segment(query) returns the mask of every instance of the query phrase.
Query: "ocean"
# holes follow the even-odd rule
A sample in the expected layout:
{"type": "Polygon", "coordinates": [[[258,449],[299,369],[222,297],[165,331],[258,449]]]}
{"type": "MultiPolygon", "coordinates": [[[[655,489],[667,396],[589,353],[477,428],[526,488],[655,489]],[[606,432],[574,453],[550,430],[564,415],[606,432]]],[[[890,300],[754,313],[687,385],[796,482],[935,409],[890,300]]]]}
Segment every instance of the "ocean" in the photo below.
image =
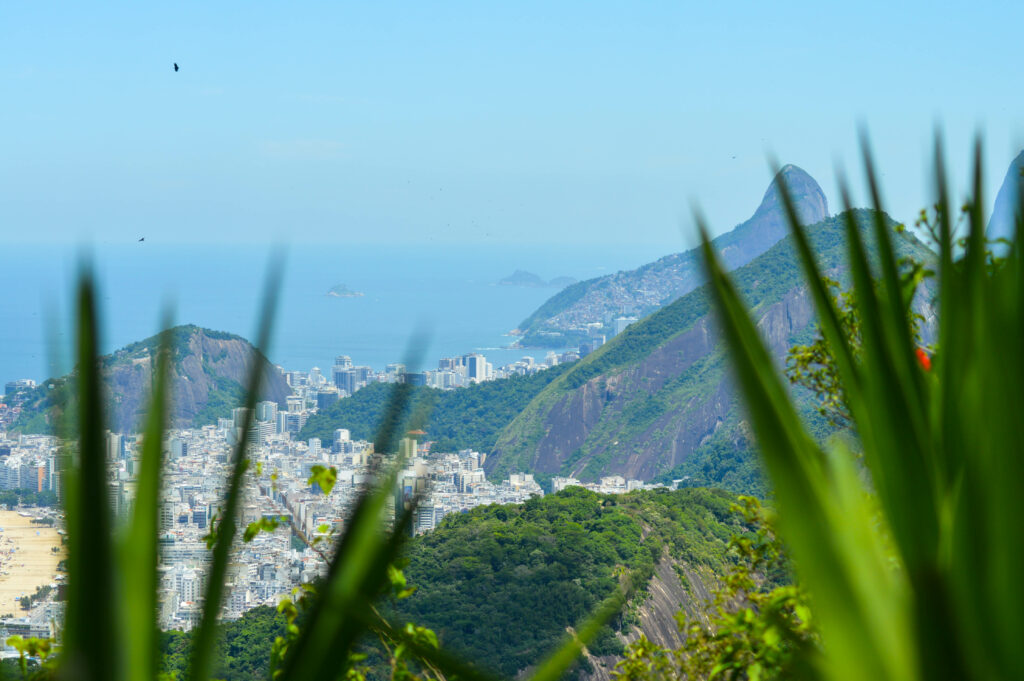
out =
{"type": "MultiPolygon", "coordinates": [[[[390,247],[362,245],[326,244],[287,247],[285,269],[269,355],[272,361],[290,370],[306,370],[316,366],[328,372],[336,355],[349,355],[354,363],[382,369],[386,363],[402,361],[417,329],[427,334],[422,369],[434,368],[439,357],[481,351],[495,367],[527,355],[542,359],[546,351],[507,348],[515,339],[507,334],[557,290],[500,286],[496,282],[520,268],[547,279],[565,275],[584,279],[638,266],[663,254],[648,248],[552,248],[535,245],[390,247]],[[341,283],[364,296],[338,299],[327,295],[328,290],[341,283]]],[[[188,323],[253,338],[270,246],[189,246],[144,242],[128,244],[96,244],[87,249],[69,246],[11,245],[0,251],[0,383],[19,378],[39,380],[66,373],[70,366],[73,290],[83,251],[88,253],[99,287],[102,349],[104,353],[157,333],[163,304],[172,306],[174,324],[188,323]]]]}

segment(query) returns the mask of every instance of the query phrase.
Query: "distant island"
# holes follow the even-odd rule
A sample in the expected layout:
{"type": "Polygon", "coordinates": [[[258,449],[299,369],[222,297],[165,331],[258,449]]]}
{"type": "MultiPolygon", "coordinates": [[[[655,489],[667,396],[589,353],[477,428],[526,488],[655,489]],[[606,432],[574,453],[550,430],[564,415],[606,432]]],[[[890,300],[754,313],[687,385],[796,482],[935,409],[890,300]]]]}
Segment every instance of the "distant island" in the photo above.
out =
{"type": "Polygon", "coordinates": [[[514,273],[500,280],[498,285],[534,288],[546,288],[551,287],[560,289],[578,282],[574,278],[562,276],[546,281],[534,273],[522,270],[516,270],[514,273]]]}
{"type": "Polygon", "coordinates": [[[345,284],[339,284],[329,289],[326,295],[330,297],[348,298],[363,297],[365,293],[350,290],[345,284]]]}

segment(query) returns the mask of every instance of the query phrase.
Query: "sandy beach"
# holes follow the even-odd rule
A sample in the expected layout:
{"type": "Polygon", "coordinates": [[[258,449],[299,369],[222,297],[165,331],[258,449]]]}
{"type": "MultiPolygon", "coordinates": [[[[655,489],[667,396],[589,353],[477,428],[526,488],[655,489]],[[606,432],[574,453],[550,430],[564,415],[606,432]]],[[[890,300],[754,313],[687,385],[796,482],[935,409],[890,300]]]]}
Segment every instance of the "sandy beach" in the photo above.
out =
{"type": "Polygon", "coordinates": [[[19,617],[24,613],[15,598],[33,594],[38,586],[53,583],[57,565],[63,554],[53,552],[52,547],[60,547],[60,537],[54,528],[31,523],[31,518],[21,516],[17,511],[0,511],[0,616],[11,614],[19,617]]]}

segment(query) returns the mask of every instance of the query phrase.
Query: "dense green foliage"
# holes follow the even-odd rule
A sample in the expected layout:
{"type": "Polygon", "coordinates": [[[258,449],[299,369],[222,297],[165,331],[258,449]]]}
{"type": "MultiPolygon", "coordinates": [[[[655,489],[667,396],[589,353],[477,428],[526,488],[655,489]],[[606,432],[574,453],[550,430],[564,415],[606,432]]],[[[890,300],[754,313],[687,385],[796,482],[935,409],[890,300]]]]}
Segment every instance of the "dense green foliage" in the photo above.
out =
{"type": "MultiPolygon", "coordinates": [[[[639,491],[620,496],[599,495],[577,487],[518,505],[490,505],[446,518],[437,530],[415,538],[406,546],[406,576],[415,590],[411,597],[392,603],[390,615],[434,629],[444,646],[510,677],[534,664],[563,639],[567,627],[577,626],[601,600],[611,594],[626,573],[642,585],[651,576],[655,563],[664,555],[723,574],[734,561],[726,549],[735,534],[747,532],[730,508],[736,499],[725,492],[703,489],[639,491]]],[[[266,678],[272,641],[284,631],[284,617],[271,608],[261,607],[247,612],[241,619],[224,623],[217,649],[214,676],[229,681],[247,681],[266,678]]],[[[187,664],[190,634],[169,631],[162,636],[163,671],[181,673],[187,664]]],[[[612,629],[607,627],[589,649],[596,654],[619,653],[623,649],[612,629]]],[[[371,652],[371,677],[387,676],[382,657],[371,652]]],[[[612,622],[615,629],[629,627],[628,613],[612,622]]]]}
{"type": "MultiPolygon", "coordinates": [[[[467,448],[487,452],[491,450],[498,432],[506,425],[547,385],[570,369],[574,364],[564,364],[526,376],[514,376],[507,379],[486,382],[452,390],[441,390],[423,387],[413,388],[405,418],[422,409],[429,409],[426,424],[417,424],[427,432],[426,439],[434,441],[434,449],[440,451],[454,451],[467,448]]],[[[340,400],[311,418],[299,435],[300,440],[317,437],[326,443],[332,442],[334,429],[349,428],[352,438],[372,440],[381,421],[394,385],[376,383],[363,388],[350,397],[340,400]]]]}
{"type": "Polygon", "coordinates": [[[746,679],[799,678],[799,659],[804,650],[818,644],[805,592],[792,581],[790,568],[773,526],[772,514],[753,497],[741,497],[735,509],[753,531],[743,536],[734,536],[729,547],[739,560],[720,576],[709,603],[696,617],[681,609],[675,618],[684,642],[679,649],[666,648],[651,641],[643,634],[629,645],[613,674],[614,681],[688,681],[713,678],[746,679]]]}
{"type": "Polygon", "coordinates": [[[244,389],[239,383],[223,377],[213,375],[214,387],[208,392],[206,405],[192,419],[193,428],[211,424],[216,424],[219,418],[225,418],[231,415],[233,409],[244,402],[245,393],[244,389]]]}
{"type": "MultiPolygon", "coordinates": [[[[248,611],[238,620],[223,622],[214,658],[216,662],[213,671],[213,677],[225,681],[265,681],[268,675],[271,645],[276,637],[285,634],[285,618],[274,609],[264,605],[248,611]]],[[[178,631],[170,631],[162,633],[160,643],[162,658],[161,671],[172,674],[178,674],[177,678],[184,679],[190,655],[192,634],[178,631]]]]}
{"type": "MultiPolygon", "coordinates": [[[[618,585],[620,572],[629,572],[639,584],[645,584],[665,550],[676,559],[722,572],[727,564],[726,545],[739,527],[728,509],[733,498],[725,492],[706,490],[636,492],[621,496],[599,495],[575,486],[558,493],[517,505],[479,507],[467,513],[448,517],[438,529],[412,541],[406,550],[409,562],[405,572],[417,591],[397,606],[398,615],[434,629],[445,646],[465,653],[468,659],[484,660],[495,670],[511,676],[536,662],[618,585]]],[[[621,646],[608,628],[590,648],[595,655],[621,652],[621,646]]]]}
{"type": "MultiPolygon", "coordinates": [[[[801,228],[794,223],[793,233],[820,324],[841,401],[859,436],[860,457],[841,445],[823,448],[807,433],[749,313],[706,239],[705,250],[723,329],[779,511],[778,526],[811,604],[822,646],[800,652],[805,678],[849,679],[1024,678],[1024,610],[1024,588],[1017,574],[1024,548],[1017,517],[1024,462],[1018,454],[1024,435],[1022,383],[1024,379],[1024,263],[1020,243],[1024,203],[1018,204],[1015,238],[1001,247],[1006,258],[992,258],[985,234],[981,148],[976,149],[973,195],[966,203],[968,233],[959,244],[953,231],[953,213],[940,148],[936,154],[939,260],[939,326],[933,354],[924,353],[915,339],[911,288],[901,276],[898,251],[883,221],[873,224],[878,257],[873,268],[860,230],[850,223],[848,262],[860,334],[851,334],[801,228]]],[[[868,185],[880,211],[877,177],[866,150],[868,185]]]]}
{"type": "Polygon", "coordinates": [[[32,490],[17,489],[13,490],[6,490],[0,491],[0,504],[12,508],[18,505],[46,507],[55,506],[58,502],[57,496],[54,492],[47,490],[39,492],[32,490]]]}
{"type": "Polygon", "coordinates": [[[21,412],[10,428],[11,432],[21,432],[35,434],[53,434],[57,428],[57,420],[65,416],[71,423],[75,417],[74,411],[75,395],[78,389],[76,378],[72,375],[48,380],[28,391],[21,406],[21,412]]]}

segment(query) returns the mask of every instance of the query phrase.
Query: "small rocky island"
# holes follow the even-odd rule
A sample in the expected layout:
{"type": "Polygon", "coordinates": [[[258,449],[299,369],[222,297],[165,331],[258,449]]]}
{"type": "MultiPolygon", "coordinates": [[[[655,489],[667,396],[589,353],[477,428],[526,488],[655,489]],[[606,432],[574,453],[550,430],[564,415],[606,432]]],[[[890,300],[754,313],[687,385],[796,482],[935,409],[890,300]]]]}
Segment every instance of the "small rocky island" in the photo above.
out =
{"type": "Polygon", "coordinates": [[[326,295],[330,297],[345,298],[363,297],[365,293],[351,290],[344,284],[339,284],[329,289],[326,295]]]}
{"type": "Polygon", "coordinates": [[[564,288],[569,285],[576,283],[578,281],[570,277],[557,277],[549,281],[546,281],[534,273],[522,270],[516,270],[514,273],[500,280],[498,285],[534,288],[564,288]]]}

